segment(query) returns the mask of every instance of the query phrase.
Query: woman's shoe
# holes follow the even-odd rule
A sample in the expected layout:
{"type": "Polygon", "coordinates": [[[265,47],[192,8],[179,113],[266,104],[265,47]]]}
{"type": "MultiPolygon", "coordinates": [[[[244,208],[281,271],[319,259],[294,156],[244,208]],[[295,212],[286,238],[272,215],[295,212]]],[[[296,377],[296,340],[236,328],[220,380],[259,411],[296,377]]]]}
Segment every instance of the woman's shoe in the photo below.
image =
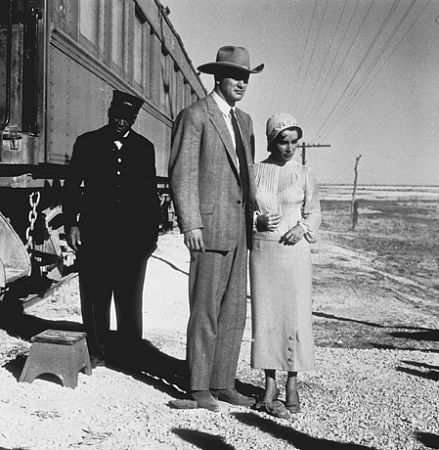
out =
{"type": "Polygon", "coordinates": [[[259,412],[263,412],[276,418],[286,419],[290,419],[290,414],[285,406],[280,400],[275,400],[271,402],[260,402],[256,403],[254,409],[259,412]]]}
{"type": "Polygon", "coordinates": [[[294,401],[286,404],[286,409],[291,413],[298,413],[301,411],[299,397],[297,390],[295,393],[295,397],[294,401]]]}
{"type": "Polygon", "coordinates": [[[270,399],[264,400],[265,398],[265,394],[263,395],[261,400],[259,400],[259,403],[270,403],[274,401],[278,400],[278,398],[280,394],[280,392],[278,388],[277,387],[272,398],[270,399]]]}

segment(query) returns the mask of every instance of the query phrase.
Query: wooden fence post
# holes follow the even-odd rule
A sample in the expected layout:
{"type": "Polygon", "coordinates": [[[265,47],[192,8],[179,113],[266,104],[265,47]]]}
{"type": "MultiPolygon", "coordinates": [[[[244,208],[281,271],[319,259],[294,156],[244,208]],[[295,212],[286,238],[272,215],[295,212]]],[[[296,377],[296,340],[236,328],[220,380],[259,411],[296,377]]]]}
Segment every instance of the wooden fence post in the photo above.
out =
{"type": "Polygon", "coordinates": [[[356,200],[357,181],[358,177],[358,167],[359,161],[361,157],[361,154],[356,157],[356,160],[354,168],[354,184],[353,188],[351,204],[352,224],[352,230],[354,230],[357,224],[358,220],[358,200],[356,200]]]}

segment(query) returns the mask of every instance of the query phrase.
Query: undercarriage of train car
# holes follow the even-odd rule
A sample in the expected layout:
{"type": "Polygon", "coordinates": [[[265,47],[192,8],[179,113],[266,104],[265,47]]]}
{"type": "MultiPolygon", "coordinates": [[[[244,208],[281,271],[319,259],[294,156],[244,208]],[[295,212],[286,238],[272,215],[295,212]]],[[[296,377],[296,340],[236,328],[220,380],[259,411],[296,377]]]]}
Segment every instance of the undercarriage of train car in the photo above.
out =
{"type": "Polygon", "coordinates": [[[44,53],[44,26],[43,1],[27,0],[9,0],[0,2],[0,300],[13,289],[22,297],[40,293],[66,273],[66,267],[72,266],[74,255],[65,242],[60,204],[61,194],[60,182],[55,178],[49,180],[50,170],[39,163],[42,159],[41,155],[44,150],[44,133],[40,132],[43,121],[44,71],[40,59],[44,53]]]}
{"type": "Polygon", "coordinates": [[[0,300],[13,291],[22,296],[43,293],[54,283],[75,270],[73,250],[66,243],[61,206],[62,186],[75,137],[106,120],[109,103],[113,89],[125,89],[133,94],[137,92],[146,99],[143,118],[139,113],[139,125],[154,144],[160,167],[157,182],[162,211],[162,231],[174,228],[176,221],[166,175],[172,121],[178,111],[205,95],[205,90],[184,49],[183,44],[156,0],[126,2],[125,14],[126,24],[134,18],[137,26],[113,29],[111,2],[90,2],[75,0],[0,0],[0,300]],[[119,61],[119,50],[131,42],[140,42],[148,38],[143,52],[141,46],[119,61]],[[99,92],[99,101],[84,103],[83,98],[90,98],[91,92],[99,92]],[[117,36],[116,40],[106,39],[106,35],[117,36]],[[85,14],[90,10],[96,14],[85,14]]]}

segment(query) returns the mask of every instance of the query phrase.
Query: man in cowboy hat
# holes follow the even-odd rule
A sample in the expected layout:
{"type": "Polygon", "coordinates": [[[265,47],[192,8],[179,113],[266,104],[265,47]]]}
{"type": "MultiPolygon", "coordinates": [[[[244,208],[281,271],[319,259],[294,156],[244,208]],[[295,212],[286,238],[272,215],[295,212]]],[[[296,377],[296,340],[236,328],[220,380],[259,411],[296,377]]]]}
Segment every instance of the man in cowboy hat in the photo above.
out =
{"type": "Polygon", "coordinates": [[[190,376],[190,388],[192,396],[198,407],[219,411],[217,399],[234,404],[250,406],[254,400],[237,392],[235,388],[235,376],[246,315],[247,248],[251,247],[251,240],[254,188],[252,168],[254,156],[254,138],[251,117],[234,105],[244,97],[250,74],[257,73],[263,69],[263,64],[251,70],[248,51],[241,47],[227,46],[219,49],[215,62],[202,65],[198,68],[201,72],[213,74],[215,78],[214,90],[206,97],[185,109],[179,114],[174,124],[169,169],[170,184],[181,230],[184,235],[184,241],[191,253],[189,284],[190,310],[187,337],[187,354],[190,376]]]}
{"type": "Polygon", "coordinates": [[[158,235],[158,227],[161,217],[157,192],[154,148],[152,143],[131,128],[143,103],[142,99],[120,91],[114,91],[108,114],[108,124],[102,128],[80,135],[75,142],[65,184],[64,216],[69,245],[77,252],[82,315],[93,366],[100,365],[108,358],[109,342],[110,320],[110,306],[112,295],[114,299],[120,348],[126,352],[139,344],[142,338],[142,297],[147,259],[155,248],[158,235]]]}

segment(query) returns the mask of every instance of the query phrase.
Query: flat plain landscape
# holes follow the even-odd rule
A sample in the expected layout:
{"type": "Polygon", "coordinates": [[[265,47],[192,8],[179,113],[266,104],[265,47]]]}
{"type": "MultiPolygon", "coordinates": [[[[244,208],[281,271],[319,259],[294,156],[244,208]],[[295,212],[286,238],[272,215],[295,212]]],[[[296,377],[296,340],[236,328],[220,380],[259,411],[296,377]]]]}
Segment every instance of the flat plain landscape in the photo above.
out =
{"type": "Polygon", "coordinates": [[[314,311],[317,338],[320,345],[344,345],[361,348],[371,347],[404,348],[439,348],[439,189],[435,187],[367,187],[358,190],[359,216],[356,228],[352,231],[351,200],[352,187],[342,186],[322,188],[323,221],[320,233],[325,237],[316,248],[314,311]],[[337,342],[332,339],[338,333],[343,336],[337,342]]]}

